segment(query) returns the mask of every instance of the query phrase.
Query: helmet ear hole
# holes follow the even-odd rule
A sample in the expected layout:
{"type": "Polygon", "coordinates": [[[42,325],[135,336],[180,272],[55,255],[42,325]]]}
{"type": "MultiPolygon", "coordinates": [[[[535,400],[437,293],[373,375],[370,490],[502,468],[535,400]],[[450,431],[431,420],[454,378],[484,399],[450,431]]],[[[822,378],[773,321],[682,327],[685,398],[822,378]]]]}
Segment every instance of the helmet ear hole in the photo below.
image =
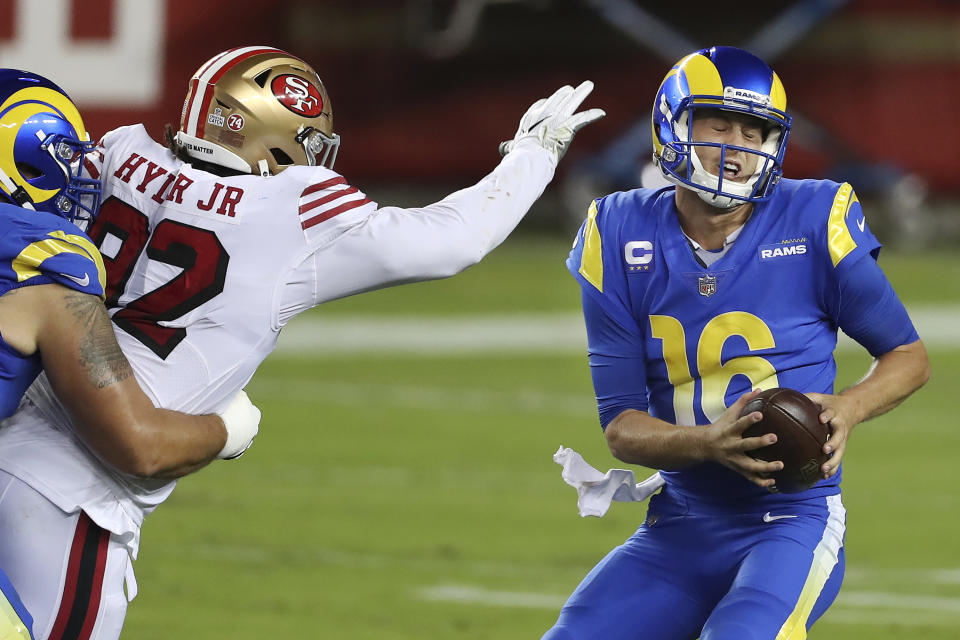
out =
{"type": "Polygon", "coordinates": [[[25,178],[29,180],[37,178],[43,175],[43,172],[38,168],[28,163],[21,161],[15,162],[15,164],[19,173],[25,178]]]}
{"type": "Polygon", "coordinates": [[[271,70],[267,69],[254,77],[254,81],[259,87],[264,88],[269,77],[271,70]]]}
{"type": "Polygon", "coordinates": [[[294,163],[293,159],[286,153],[281,149],[276,147],[269,149],[274,158],[276,164],[281,165],[293,165],[294,163]]]}

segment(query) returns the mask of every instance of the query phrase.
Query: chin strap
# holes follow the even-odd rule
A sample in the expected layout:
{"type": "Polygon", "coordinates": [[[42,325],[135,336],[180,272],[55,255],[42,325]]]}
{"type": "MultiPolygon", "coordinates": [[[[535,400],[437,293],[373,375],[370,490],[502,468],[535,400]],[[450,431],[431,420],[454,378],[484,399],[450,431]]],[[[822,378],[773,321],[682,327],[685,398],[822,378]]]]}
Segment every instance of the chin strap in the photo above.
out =
{"type": "Polygon", "coordinates": [[[7,193],[6,194],[14,203],[23,208],[31,210],[36,210],[32,200],[24,188],[15,184],[11,178],[0,168],[0,182],[7,193]]]}

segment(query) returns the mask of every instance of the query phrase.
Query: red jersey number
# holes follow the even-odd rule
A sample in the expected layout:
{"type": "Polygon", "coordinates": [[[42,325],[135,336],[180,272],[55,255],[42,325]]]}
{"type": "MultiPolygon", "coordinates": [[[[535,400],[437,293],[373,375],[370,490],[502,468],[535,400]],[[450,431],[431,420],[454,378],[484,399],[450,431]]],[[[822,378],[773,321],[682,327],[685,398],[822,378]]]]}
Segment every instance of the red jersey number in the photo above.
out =
{"type": "Polygon", "coordinates": [[[109,198],[103,205],[88,234],[101,251],[108,234],[120,240],[120,247],[112,257],[103,255],[107,278],[106,303],[109,308],[121,307],[111,317],[116,325],[143,343],[164,360],[187,335],[187,329],[162,326],[158,322],[175,320],[210,300],[223,291],[229,256],[212,231],[165,219],[160,221],[150,234],[148,217],[117,198],[109,198]],[[168,282],[122,306],[117,304],[144,248],[149,259],[182,268],[182,272],[168,282]]]}

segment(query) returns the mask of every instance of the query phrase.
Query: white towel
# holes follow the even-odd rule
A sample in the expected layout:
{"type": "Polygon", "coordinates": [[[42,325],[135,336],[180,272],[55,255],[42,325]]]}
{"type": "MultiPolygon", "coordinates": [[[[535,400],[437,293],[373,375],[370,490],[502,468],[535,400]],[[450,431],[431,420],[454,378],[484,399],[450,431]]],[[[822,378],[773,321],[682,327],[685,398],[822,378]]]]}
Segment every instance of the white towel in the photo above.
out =
{"type": "Polygon", "coordinates": [[[608,510],[612,501],[627,502],[641,502],[647,499],[664,485],[664,481],[660,474],[656,473],[639,483],[635,483],[634,471],[623,469],[610,469],[604,474],[587,463],[580,454],[569,448],[561,446],[552,458],[556,463],[563,466],[562,477],[565,482],[578,490],[578,507],[581,517],[591,516],[602,517],[608,510]]]}

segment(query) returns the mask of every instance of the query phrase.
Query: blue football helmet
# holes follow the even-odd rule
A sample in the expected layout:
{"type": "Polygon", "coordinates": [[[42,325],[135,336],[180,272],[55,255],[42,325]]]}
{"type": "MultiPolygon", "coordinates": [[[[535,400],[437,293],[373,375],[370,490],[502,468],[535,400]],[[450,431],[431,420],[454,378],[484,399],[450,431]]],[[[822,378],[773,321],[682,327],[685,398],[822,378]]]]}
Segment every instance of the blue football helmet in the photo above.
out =
{"type": "Polygon", "coordinates": [[[668,72],[657,92],[652,115],[654,163],[668,181],[693,190],[710,205],[721,208],[733,208],[746,202],[759,203],[771,197],[782,175],[782,165],[792,121],[786,110],[786,95],[780,79],[761,59],[746,51],[732,47],[718,46],[695,52],[683,58],[668,72]],[[691,123],[695,112],[701,109],[717,109],[747,114],[763,121],[763,142],[760,150],[724,144],[691,140],[691,123]],[[740,151],[758,156],[756,169],[746,182],[735,182],[706,171],[697,153],[697,147],[720,147],[721,165],[728,149],[740,151]]]}
{"type": "Polygon", "coordinates": [[[0,69],[0,196],[21,207],[55,214],[73,221],[79,219],[93,220],[99,208],[101,185],[98,180],[81,177],[83,157],[94,149],[77,108],[63,90],[47,79],[29,72],[12,69],[0,69]]]}

